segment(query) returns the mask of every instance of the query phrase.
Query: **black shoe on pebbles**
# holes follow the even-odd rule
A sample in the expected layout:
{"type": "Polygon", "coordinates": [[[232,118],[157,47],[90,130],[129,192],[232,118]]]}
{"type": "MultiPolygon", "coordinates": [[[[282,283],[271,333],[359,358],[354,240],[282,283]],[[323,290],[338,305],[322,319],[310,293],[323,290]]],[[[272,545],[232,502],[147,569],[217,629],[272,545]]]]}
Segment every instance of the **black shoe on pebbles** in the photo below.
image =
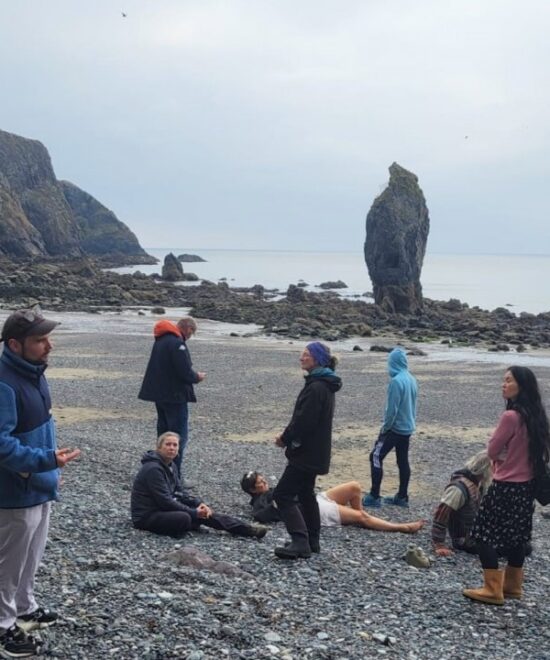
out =
{"type": "Polygon", "coordinates": [[[39,607],[30,614],[23,615],[18,617],[16,623],[17,626],[26,633],[34,630],[43,629],[52,626],[57,622],[58,616],[56,613],[39,607]]]}
{"type": "Polygon", "coordinates": [[[312,553],[309,544],[306,542],[298,542],[294,540],[282,547],[276,547],[274,551],[275,554],[278,558],[292,560],[300,558],[310,558],[312,553]]]}
{"type": "Polygon", "coordinates": [[[15,624],[0,635],[0,657],[5,658],[21,658],[30,657],[37,654],[39,650],[39,644],[16,625],[15,624]]]}

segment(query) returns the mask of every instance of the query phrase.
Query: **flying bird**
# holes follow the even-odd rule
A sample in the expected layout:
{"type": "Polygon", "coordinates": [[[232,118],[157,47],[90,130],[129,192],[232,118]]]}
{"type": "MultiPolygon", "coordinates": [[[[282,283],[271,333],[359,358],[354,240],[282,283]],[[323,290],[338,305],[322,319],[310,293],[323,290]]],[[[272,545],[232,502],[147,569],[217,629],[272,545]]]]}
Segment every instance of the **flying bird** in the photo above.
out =
{"type": "Polygon", "coordinates": [[[127,14],[123,12],[121,12],[122,17],[125,18],[127,17],[127,14]]]}

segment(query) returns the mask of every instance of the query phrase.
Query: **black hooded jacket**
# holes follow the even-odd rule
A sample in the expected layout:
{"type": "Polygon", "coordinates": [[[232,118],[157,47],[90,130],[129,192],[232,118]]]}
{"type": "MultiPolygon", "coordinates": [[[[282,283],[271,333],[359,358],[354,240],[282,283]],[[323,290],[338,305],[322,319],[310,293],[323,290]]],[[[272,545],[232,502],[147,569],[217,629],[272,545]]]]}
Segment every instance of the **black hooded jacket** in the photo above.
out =
{"type": "Polygon", "coordinates": [[[305,385],[298,396],[291,420],[281,436],[286,448],[285,454],[290,464],[301,469],[318,474],[327,474],[330,468],[332,424],[335,405],[335,393],[341,389],[342,380],[327,368],[318,374],[311,373],[305,377],[305,385]]]}
{"type": "Polygon", "coordinates": [[[196,402],[193,385],[199,382],[198,374],[193,369],[190,353],[186,343],[175,324],[165,319],[156,323],[154,328],[155,340],[138,397],[142,400],[160,403],[175,403],[196,402]]]}
{"type": "Polygon", "coordinates": [[[193,497],[181,489],[177,473],[177,468],[173,462],[167,465],[156,451],[152,450],[144,454],[141,461],[142,466],[135,478],[132,489],[131,498],[131,513],[132,521],[135,527],[141,527],[151,513],[162,511],[180,511],[188,513],[192,519],[196,520],[196,509],[202,500],[193,497]]]}

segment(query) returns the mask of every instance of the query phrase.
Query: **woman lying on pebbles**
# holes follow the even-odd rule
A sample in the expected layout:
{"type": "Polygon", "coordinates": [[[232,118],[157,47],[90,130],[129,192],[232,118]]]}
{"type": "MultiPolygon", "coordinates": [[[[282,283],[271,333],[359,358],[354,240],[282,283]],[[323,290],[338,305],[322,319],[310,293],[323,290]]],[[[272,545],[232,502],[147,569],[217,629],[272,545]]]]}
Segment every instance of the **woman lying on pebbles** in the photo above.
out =
{"type": "MultiPolygon", "coordinates": [[[[320,512],[321,526],[354,525],[377,531],[398,532],[409,534],[416,533],[424,526],[425,521],[421,520],[405,523],[393,523],[371,515],[362,509],[361,501],[362,493],[361,485],[356,480],[339,485],[317,494],[316,497],[320,512]]],[[[241,481],[241,488],[252,497],[250,503],[253,508],[253,518],[261,523],[277,522],[281,520],[280,514],[273,499],[273,488],[270,488],[267,480],[260,472],[252,471],[244,475],[241,481]]]]}

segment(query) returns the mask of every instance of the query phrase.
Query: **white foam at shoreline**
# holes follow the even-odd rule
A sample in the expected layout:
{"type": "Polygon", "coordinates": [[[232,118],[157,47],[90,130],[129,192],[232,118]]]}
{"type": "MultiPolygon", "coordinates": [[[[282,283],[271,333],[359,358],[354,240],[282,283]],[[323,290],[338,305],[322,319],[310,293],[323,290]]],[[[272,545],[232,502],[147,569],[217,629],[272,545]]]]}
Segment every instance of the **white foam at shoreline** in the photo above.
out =
{"type": "MultiPolygon", "coordinates": [[[[331,342],[331,346],[335,352],[351,352],[357,344],[367,353],[373,344],[395,345],[399,343],[407,347],[417,346],[427,353],[425,359],[431,362],[465,363],[469,362],[508,365],[513,364],[537,367],[550,367],[550,350],[540,350],[533,352],[518,353],[514,352],[490,352],[482,348],[442,348],[442,344],[413,344],[400,339],[379,337],[366,339],[357,337],[331,342]]],[[[175,320],[189,314],[189,308],[166,308],[166,315],[156,315],[145,309],[141,310],[143,315],[138,314],[138,308],[120,311],[102,311],[97,313],[44,311],[45,315],[62,322],[56,332],[62,334],[118,334],[151,336],[153,323],[166,317],[175,320]]],[[[243,334],[252,334],[261,332],[262,326],[254,324],[238,324],[201,319],[199,323],[198,331],[193,341],[203,341],[216,342],[229,340],[231,332],[241,336],[238,340],[275,344],[294,344],[297,350],[309,340],[291,340],[287,338],[257,334],[252,337],[242,338],[243,334]]],[[[5,312],[0,320],[1,323],[7,315],[5,312]]]]}

